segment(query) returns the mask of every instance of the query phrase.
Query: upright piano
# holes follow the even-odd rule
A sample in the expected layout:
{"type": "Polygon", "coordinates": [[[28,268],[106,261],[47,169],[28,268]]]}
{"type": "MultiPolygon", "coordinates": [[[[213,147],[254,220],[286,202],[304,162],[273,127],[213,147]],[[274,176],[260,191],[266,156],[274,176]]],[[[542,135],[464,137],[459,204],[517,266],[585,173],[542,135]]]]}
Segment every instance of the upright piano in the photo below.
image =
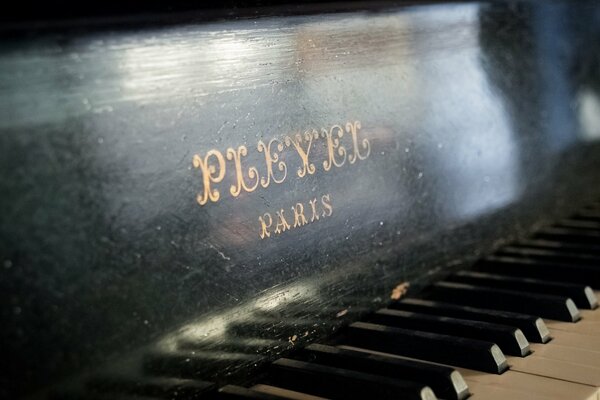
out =
{"type": "Polygon", "coordinates": [[[108,2],[90,7],[20,2],[17,12],[4,14],[0,31],[0,305],[0,399],[384,399],[600,399],[600,314],[597,297],[600,289],[600,2],[502,0],[461,2],[382,1],[372,2],[181,2],[171,5],[108,2]]]}

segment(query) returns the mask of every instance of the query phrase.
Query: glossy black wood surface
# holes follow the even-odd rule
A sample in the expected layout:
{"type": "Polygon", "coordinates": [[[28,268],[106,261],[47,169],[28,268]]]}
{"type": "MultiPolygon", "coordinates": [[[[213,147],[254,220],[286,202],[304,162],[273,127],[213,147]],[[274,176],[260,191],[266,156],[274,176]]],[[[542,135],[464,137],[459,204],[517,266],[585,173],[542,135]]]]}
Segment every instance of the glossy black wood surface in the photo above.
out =
{"type": "MultiPolygon", "coordinates": [[[[21,398],[94,370],[128,369],[135,359],[148,368],[148,354],[180,352],[182,344],[228,351],[254,335],[268,341],[253,344],[261,360],[331,332],[354,313],[384,305],[397,285],[409,282],[413,289],[574,208],[600,192],[600,5],[593,2],[525,2],[378,6],[375,11],[354,11],[303,15],[203,20],[201,12],[179,24],[172,19],[127,28],[126,17],[117,23],[53,23],[53,30],[12,29],[0,42],[0,233],[1,353],[8,372],[0,378],[0,395],[21,398]],[[245,145],[249,153],[242,158],[245,178],[249,183],[248,167],[255,166],[260,177],[268,177],[264,153],[258,152],[258,143],[321,129],[358,121],[371,149],[365,159],[326,170],[327,140],[315,138],[309,160],[315,164],[315,173],[297,176],[302,164],[293,144],[284,145],[280,155],[288,168],[285,180],[233,196],[229,188],[237,182],[233,161],[228,159],[218,201],[200,205],[196,197],[203,192],[203,175],[193,162],[195,156],[245,145]],[[312,198],[321,203],[320,219],[261,239],[260,217],[284,209],[293,223],[292,207],[299,201],[308,213],[312,198]],[[309,327],[288,321],[315,321],[309,327]],[[327,194],[331,212],[321,202],[327,194]]],[[[251,373],[255,359],[198,371],[198,378],[222,382],[251,373]]],[[[354,146],[349,131],[341,140],[350,155],[354,146]]]]}

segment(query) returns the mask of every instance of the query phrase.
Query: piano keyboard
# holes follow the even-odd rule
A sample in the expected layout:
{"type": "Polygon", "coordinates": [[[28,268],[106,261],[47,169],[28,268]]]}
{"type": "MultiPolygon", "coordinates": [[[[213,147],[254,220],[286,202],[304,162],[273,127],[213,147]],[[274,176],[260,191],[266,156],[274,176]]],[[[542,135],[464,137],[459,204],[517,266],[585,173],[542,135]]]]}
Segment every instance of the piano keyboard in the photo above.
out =
{"type": "MultiPolygon", "coordinates": [[[[312,344],[266,364],[262,375],[247,379],[244,385],[217,385],[201,380],[203,363],[223,363],[223,368],[232,363],[261,363],[249,348],[264,348],[279,343],[269,329],[262,337],[231,345],[229,353],[201,352],[191,343],[181,343],[179,356],[150,355],[145,358],[145,376],[133,378],[97,376],[88,380],[83,398],[242,399],[343,399],[347,398],[444,399],[511,399],[515,400],[560,399],[600,399],[600,313],[598,305],[600,282],[600,204],[594,204],[575,215],[537,233],[530,238],[505,246],[470,269],[457,272],[423,291],[418,297],[399,300],[350,324],[328,340],[312,344]]],[[[279,321],[278,338],[318,325],[312,321],[279,321]]],[[[256,325],[273,323],[266,314],[265,321],[255,321],[256,325]]],[[[60,394],[59,398],[75,398],[60,394]]]]}

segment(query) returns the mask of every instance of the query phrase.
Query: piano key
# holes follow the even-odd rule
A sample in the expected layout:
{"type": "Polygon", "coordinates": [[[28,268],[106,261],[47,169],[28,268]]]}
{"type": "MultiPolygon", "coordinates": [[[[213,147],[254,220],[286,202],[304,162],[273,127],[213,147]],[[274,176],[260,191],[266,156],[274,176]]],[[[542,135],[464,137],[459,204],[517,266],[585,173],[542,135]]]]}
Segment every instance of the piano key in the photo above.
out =
{"type": "Polygon", "coordinates": [[[521,247],[541,249],[550,249],[557,252],[561,252],[576,253],[584,255],[595,256],[600,255],[600,245],[585,243],[586,244],[578,243],[574,243],[557,241],[536,239],[525,239],[527,240],[522,240],[512,246],[517,247],[521,247]]]}
{"type": "Polygon", "coordinates": [[[477,269],[482,271],[489,272],[542,279],[584,284],[594,287],[600,287],[600,268],[564,263],[545,261],[538,261],[534,259],[522,257],[513,257],[491,256],[477,264],[477,269]]]}
{"type": "Polygon", "coordinates": [[[251,387],[251,389],[259,392],[279,396],[287,399],[296,400],[326,400],[325,398],[317,396],[307,394],[291,390],[264,384],[258,384],[251,387]]]}
{"type": "Polygon", "coordinates": [[[389,399],[402,398],[418,400],[432,400],[437,398],[434,393],[428,386],[415,382],[389,378],[350,370],[290,359],[282,358],[272,363],[270,370],[270,378],[279,386],[306,393],[333,398],[374,398],[389,399]]]}
{"type": "Polygon", "coordinates": [[[533,355],[526,358],[514,357],[510,357],[509,362],[512,370],[530,374],[543,376],[596,387],[600,387],[600,369],[586,365],[538,356],[533,355]]]}
{"type": "Polygon", "coordinates": [[[181,379],[160,377],[134,377],[115,375],[108,376],[95,376],[86,382],[86,387],[92,391],[107,393],[138,395],[171,399],[176,398],[197,399],[206,394],[214,391],[215,387],[213,383],[199,380],[181,379]]]}
{"type": "Polygon", "coordinates": [[[497,252],[496,255],[512,257],[522,257],[531,258],[540,261],[553,261],[578,265],[593,266],[600,268],[600,255],[586,253],[581,251],[577,252],[574,250],[566,249],[562,247],[554,248],[541,248],[525,246],[519,246],[516,245],[504,247],[497,252]]]}
{"type": "MultiPolygon", "coordinates": [[[[598,309],[594,310],[581,310],[581,315],[584,320],[589,321],[600,321],[600,313],[598,309]]],[[[597,291],[593,293],[595,293],[596,297],[600,297],[600,292],[597,291]]]]}
{"type": "MultiPolygon", "coordinates": [[[[522,393],[535,396],[540,396],[545,399],[560,400],[566,399],[585,400],[597,400],[597,389],[592,386],[556,379],[510,370],[501,375],[494,375],[486,374],[476,371],[458,368],[465,378],[474,394],[471,399],[475,400],[479,398],[483,399],[494,398],[489,396],[490,392],[497,394],[492,388],[509,388],[518,391],[503,399],[512,399],[516,396],[522,396],[522,393]]],[[[523,398],[527,400],[527,396],[523,398]]]]}
{"type": "Polygon", "coordinates": [[[593,309],[598,306],[598,301],[591,288],[581,284],[574,284],[550,281],[528,278],[514,277],[503,275],[485,273],[470,271],[460,271],[447,278],[447,281],[469,284],[477,286],[482,286],[521,291],[528,293],[538,293],[568,297],[572,299],[578,308],[593,309]]]}
{"type": "Polygon", "coordinates": [[[221,374],[226,370],[229,377],[244,375],[246,367],[250,365],[254,366],[267,361],[263,358],[255,354],[234,353],[223,351],[173,351],[171,352],[150,352],[144,355],[142,363],[143,370],[146,374],[153,375],[171,376],[180,378],[205,379],[213,379],[217,374],[221,374]]]}
{"type": "Polygon", "coordinates": [[[585,210],[595,210],[600,211],[600,201],[599,199],[595,199],[593,200],[592,200],[586,205],[582,207],[585,210]]]}
{"type": "Polygon", "coordinates": [[[544,318],[555,319],[561,321],[573,322],[580,319],[579,311],[572,300],[565,297],[526,293],[516,291],[448,282],[441,282],[433,285],[433,290],[427,294],[428,298],[435,300],[448,301],[466,305],[539,315],[544,318]]]}
{"type": "MultiPolygon", "coordinates": [[[[600,337],[570,332],[562,332],[552,329],[551,333],[555,340],[545,345],[532,345],[533,354],[526,358],[533,360],[526,363],[519,362],[523,358],[511,357],[507,358],[512,371],[519,371],[532,375],[540,375],[559,380],[563,380],[594,386],[594,392],[598,391],[598,382],[600,357],[598,357],[600,346],[600,337]]],[[[562,323],[568,325],[576,328],[581,323],[571,324],[562,323]]],[[[470,385],[471,391],[475,392],[474,388],[470,385]]],[[[588,311],[593,314],[597,311],[588,311]]],[[[469,378],[465,378],[469,384],[469,378]]]]}
{"type": "Polygon", "coordinates": [[[557,330],[552,330],[551,333],[554,340],[550,343],[573,347],[580,348],[592,351],[600,352],[600,336],[596,335],[589,335],[573,332],[557,330]]]}
{"type": "Polygon", "coordinates": [[[494,343],[426,332],[403,329],[362,322],[350,324],[347,331],[347,341],[350,345],[429,361],[475,369],[496,374],[504,372],[508,367],[505,357],[500,348],[494,343]]]}
{"type": "Polygon", "coordinates": [[[544,343],[550,341],[550,334],[543,320],[536,316],[505,311],[492,310],[452,304],[443,302],[431,301],[419,299],[408,298],[401,301],[390,304],[390,308],[423,313],[488,322],[517,327],[524,333],[529,342],[544,343]]]}
{"type": "MultiPolygon", "coordinates": [[[[487,373],[465,368],[457,367],[456,369],[462,373],[471,393],[469,400],[475,399],[494,399],[501,394],[508,397],[498,397],[505,399],[529,399],[528,394],[532,398],[555,399],[567,399],[586,400],[590,399],[598,400],[596,396],[597,388],[591,386],[540,376],[509,370],[500,375],[487,373]],[[499,389],[510,388],[512,392],[497,391],[493,388],[485,385],[493,385],[499,389]],[[563,395],[570,392],[568,396],[563,395]]],[[[338,346],[344,348],[388,358],[404,357],[393,354],[348,346],[338,346]]],[[[546,348],[551,346],[539,344],[535,346],[546,348]]]]}
{"type": "Polygon", "coordinates": [[[218,390],[217,395],[217,399],[228,400],[241,400],[245,399],[264,400],[274,400],[289,399],[289,397],[285,397],[280,395],[271,394],[243,387],[232,385],[226,385],[218,390]]]}
{"type": "Polygon", "coordinates": [[[568,346],[561,345],[557,343],[552,343],[552,345],[540,345],[536,344],[532,345],[532,349],[535,355],[536,356],[563,361],[600,368],[600,352],[568,346]]]}
{"type": "Polygon", "coordinates": [[[550,228],[546,228],[532,235],[536,238],[558,240],[570,242],[587,243],[600,243],[600,232],[594,231],[582,230],[570,228],[556,228],[552,227],[550,228]]]}
{"type": "Polygon", "coordinates": [[[587,210],[582,210],[576,213],[573,217],[575,219],[580,219],[592,221],[596,221],[596,222],[600,221],[600,212],[596,210],[593,210],[589,209],[587,210]]]}
{"type": "Polygon", "coordinates": [[[563,228],[581,229],[586,230],[600,231],[600,222],[591,220],[571,219],[566,219],[554,224],[554,227],[563,228]]]}
{"type": "Polygon", "coordinates": [[[548,320],[545,321],[549,329],[554,330],[561,330],[579,333],[591,335],[598,335],[600,332],[600,321],[595,321],[583,319],[576,324],[558,321],[548,320]]]}
{"type": "Polygon", "coordinates": [[[470,381],[469,385],[474,394],[469,400],[547,400],[550,398],[545,395],[537,394],[524,390],[520,390],[510,387],[504,387],[497,385],[492,385],[475,381],[470,381]]]}
{"type": "Polygon", "coordinates": [[[407,329],[411,329],[480,340],[496,343],[504,353],[519,356],[525,356],[530,353],[529,344],[523,333],[518,328],[485,322],[460,319],[450,317],[440,316],[388,309],[381,309],[374,314],[369,318],[369,322],[389,326],[407,329]]]}
{"type": "Polygon", "coordinates": [[[469,395],[468,388],[461,375],[453,368],[400,357],[393,358],[370,354],[364,352],[319,344],[312,344],[305,348],[303,352],[309,360],[320,364],[349,369],[400,379],[406,379],[430,386],[436,394],[446,399],[454,399],[459,400],[466,399],[469,395]]]}

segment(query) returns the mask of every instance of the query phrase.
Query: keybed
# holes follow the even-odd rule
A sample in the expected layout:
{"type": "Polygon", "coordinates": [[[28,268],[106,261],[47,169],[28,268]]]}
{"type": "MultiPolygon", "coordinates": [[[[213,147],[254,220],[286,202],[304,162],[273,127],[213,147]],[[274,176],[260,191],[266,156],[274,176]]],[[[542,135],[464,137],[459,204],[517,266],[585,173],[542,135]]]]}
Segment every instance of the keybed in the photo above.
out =
{"type": "Polygon", "coordinates": [[[385,308],[366,314],[354,311],[346,327],[327,339],[307,345],[293,332],[327,330],[317,319],[286,318],[277,322],[277,312],[266,310],[250,321],[228,326],[236,338],[248,336],[228,343],[180,341],[176,350],[148,353],[143,358],[142,374],[137,376],[94,376],[86,382],[83,394],[58,394],[56,398],[106,398],[144,396],[151,398],[286,399],[309,400],[331,398],[472,399],[573,399],[598,400],[600,396],[600,313],[598,309],[599,285],[595,283],[600,271],[596,243],[586,239],[600,232],[600,204],[594,204],[571,217],[541,230],[530,238],[506,245],[468,269],[460,270],[420,292],[417,296],[395,300],[385,308]],[[231,376],[238,384],[209,383],[203,366],[220,364],[223,369],[236,364],[262,364],[261,373],[250,377],[231,376]],[[287,346],[291,351],[269,363],[255,355],[268,349],[287,346]],[[558,275],[553,268],[567,272],[558,275]],[[513,274],[521,265],[520,274],[513,274]],[[579,273],[569,274],[571,268],[579,273]]]}

